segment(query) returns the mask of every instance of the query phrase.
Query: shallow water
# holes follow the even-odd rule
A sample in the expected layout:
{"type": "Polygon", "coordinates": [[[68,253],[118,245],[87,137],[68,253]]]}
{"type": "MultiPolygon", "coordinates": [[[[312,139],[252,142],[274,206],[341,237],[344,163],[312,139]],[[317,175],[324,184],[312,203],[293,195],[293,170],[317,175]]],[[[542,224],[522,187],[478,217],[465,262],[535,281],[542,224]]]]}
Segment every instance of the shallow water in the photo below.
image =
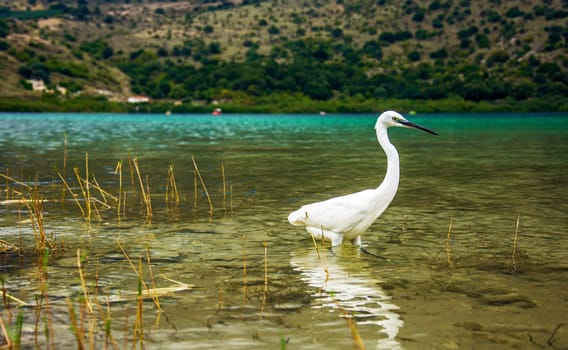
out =
{"type": "MultiPolygon", "coordinates": [[[[550,114],[417,115],[409,118],[440,133],[436,137],[415,130],[391,129],[389,133],[401,156],[401,182],[394,202],[363,238],[365,253],[349,245],[333,248],[320,246],[317,251],[306,231],[288,224],[287,213],[305,204],[379,185],[387,165],[373,130],[375,115],[275,115],[182,116],[134,115],[0,114],[0,172],[28,185],[37,185],[44,200],[44,224],[59,247],[48,262],[48,287],[57,347],[76,344],[74,333],[70,331],[67,298],[75,301],[82,291],[75,255],[80,247],[86,280],[99,296],[123,296],[126,300],[110,304],[114,334],[123,348],[129,347],[137,302],[127,296],[137,290],[138,278],[117,243],[124,245],[135,264],[149,252],[156,287],[172,286],[164,276],[193,286],[160,298],[161,315],[151,301],[144,302],[144,347],[176,349],[234,348],[276,348],[285,340],[289,348],[315,349],[352,347],[354,328],[368,349],[495,348],[568,347],[568,253],[568,176],[568,115],[550,114]],[[118,197],[120,180],[115,170],[119,161],[123,161],[123,190],[126,195],[125,212],[118,217],[115,203],[87,220],[64,191],[56,171],[63,173],[75,192],[80,194],[72,167],[84,176],[86,152],[90,171],[102,188],[118,197]],[[138,158],[142,177],[151,191],[153,217],[148,220],[136,176],[132,182],[128,157],[138,158]],[[199,182],[195,207],[193,155],[216,208],[211,215],[206,196],[199,182]],[[180,201],[166,203],[169,165],[173,165],[180,201]],[[225,172],[225,199],[221,164],[225,172]]],[[[8,254],[0,267],[6,291],[31,305],[24,308],[24,345],[34,348],[34,311],[40,284],[37,264],[8,254]]],[[[33,247],[34,233],[25,205],[0,204],[0,239],[26,247],[33,247]]],[[[17,192],[25,192],[23,186],[2,178],[0,201],[18,197],[17,192]]],[[[153,280],[144,260],[144,281],[153,280]]]]}

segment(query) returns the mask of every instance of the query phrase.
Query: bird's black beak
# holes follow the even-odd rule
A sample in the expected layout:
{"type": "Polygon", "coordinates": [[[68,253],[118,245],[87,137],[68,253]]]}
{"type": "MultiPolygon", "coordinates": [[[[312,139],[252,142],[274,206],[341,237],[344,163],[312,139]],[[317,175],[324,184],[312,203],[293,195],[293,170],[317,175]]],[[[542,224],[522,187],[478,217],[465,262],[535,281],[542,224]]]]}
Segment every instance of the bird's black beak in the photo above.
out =
{"type": "Polygon", "coordinates": [[[421,130],[428,133],[435,135],[439,135],[437,133],[425,127],[419,125],[415,123],[411,122],[407,120],[399,120],[398,123],[399,123],[406,127],[409,127],[421,130]]]}

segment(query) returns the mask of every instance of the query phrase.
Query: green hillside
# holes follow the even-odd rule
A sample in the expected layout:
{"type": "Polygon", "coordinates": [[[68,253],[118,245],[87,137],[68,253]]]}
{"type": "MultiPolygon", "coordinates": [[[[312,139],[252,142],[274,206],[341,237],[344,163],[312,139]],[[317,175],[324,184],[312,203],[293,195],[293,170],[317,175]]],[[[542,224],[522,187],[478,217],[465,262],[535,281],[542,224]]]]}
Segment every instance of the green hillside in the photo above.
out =
{"type": "Polygon", "coordinates": [[[528,1],[524,0],[417,0],[397,1],[393,0],[319,1],[315,0],[231,1],[114,1],[0,0],[0,110],[132,110],[124,101],[131,95],[148,95],[154,103],[137,107],[145,110],[206,111],[213,102],[233,111],[375,111],[383,106],[427,111],[446,110],[568,110],[568,55],[568,2],[561,0],[528,1]],[[33,91],[29,79],[44,80],[48,92],[33,91]]]}

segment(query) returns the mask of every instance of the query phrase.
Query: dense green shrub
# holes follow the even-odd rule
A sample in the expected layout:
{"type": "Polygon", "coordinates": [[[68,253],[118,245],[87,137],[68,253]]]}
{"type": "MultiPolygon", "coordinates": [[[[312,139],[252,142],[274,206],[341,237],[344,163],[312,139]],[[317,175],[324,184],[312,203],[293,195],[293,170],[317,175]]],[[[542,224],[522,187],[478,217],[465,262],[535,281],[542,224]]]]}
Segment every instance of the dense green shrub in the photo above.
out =
{"type": "Polygon", "coordinates": [[[430,57],[433,59],[439,59],[443,60],[447,58],[448,58],[449,55],[446,49],[445,48],[441,48],[441,49],[434,51],[430,54],[430,57]]]}
{"type": "Polygon", "coordinates": [[[81,51],[85,52],[95,58],[104,59],[111,58],[114,52],[112,48],[104,40],[100,39],[96,39],[92,41],[85,41],[81,43],[79,47],[80,47],[81,51]]]}
{"type": "Polygon", "coordinates": [[[502,22],[502,18],[500,14],[497,12],[493,10],[488,10],[486,16],[487,16],[487,20],[491,23],[495,23],[502,22]]]}
{"type": "Polygon", "coordinates": [[[44,63],[36,61],[23,65],[18,69],[18,74],[27,79],[43,80],[46,84],[50,83],[50,71],[48,67],[44,63]]]}
{"type": "Polygon", "coordinates": [[[521,17],[524,16],[524,12],[521,10],[516,6],[513,7],[508,9],[505,14],[506,17],[511,18],[521,17]]]}
{"type": "Polygon", "coordinates": [[[490,54],[488,58],[487,59],[487,66],[491,67],[495,64],[500,64],[504,63],[508,61],[510,56],[508,52],[503,50],[499,50],[490,54]]]}
{"type": "Polygon", "coordinates": [[[89,66],[85,64],[81,63],[76,63],[60,60],[55,59],[51,59],[46,62],[46,67],[52,72],[57,72],[70,77],[82,78],[87,79],[90,77],[89,72],[89,66]]]}
{"type": "Polygon", "coordinates": [[[489,48],[490,46],[490,42],[488,36],[484,34],[478,34],[475,36],[475,40],[479,48],[489,48]]]}
{"type": "Polygon", "coordinates": [[[5,20],[1,19],[0,20],[0,38],[4,38],[5,37],[9,34],[10,28],[8,24],[5,20]]]}
{"type": "Polygon", "coordinates": [[[416,50],[412,50],[414,51],[409,52],[407,56],[407,57],[410,61],[415,62],[419,61],[421,57],[420,53],[416,50]]]}
{"type": "Polygon", "coordinates": [[[33,87],[31,83],[24,79],[21,79],[19,82],[22,87],[26,90],[32,91],[33,89],[33,87]]]}

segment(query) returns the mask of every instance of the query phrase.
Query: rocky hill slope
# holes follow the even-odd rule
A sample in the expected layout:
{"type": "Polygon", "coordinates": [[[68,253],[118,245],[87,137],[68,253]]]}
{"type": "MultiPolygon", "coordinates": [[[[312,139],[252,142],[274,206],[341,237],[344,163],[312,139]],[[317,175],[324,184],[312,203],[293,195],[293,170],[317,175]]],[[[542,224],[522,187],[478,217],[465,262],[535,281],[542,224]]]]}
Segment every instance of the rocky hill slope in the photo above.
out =
{"type": "Polygon", "coordinates": [[[38,96],[29,82],[41,79],[54,94],[100,96],[105,99],[123,101],[131,94],[143,94],[159,100],[244,100],[282,93],[298,94],[314,100],[352,98],[461,99],[475,101],[521,100],[544,98],[550,99],[568,96],[568,2],[561,0],[528,1],[524,0],[378,0],[330,1],[312,0],[230,1],[68,0],[1,0],[0,8],[0,97],[38,96]]]}

